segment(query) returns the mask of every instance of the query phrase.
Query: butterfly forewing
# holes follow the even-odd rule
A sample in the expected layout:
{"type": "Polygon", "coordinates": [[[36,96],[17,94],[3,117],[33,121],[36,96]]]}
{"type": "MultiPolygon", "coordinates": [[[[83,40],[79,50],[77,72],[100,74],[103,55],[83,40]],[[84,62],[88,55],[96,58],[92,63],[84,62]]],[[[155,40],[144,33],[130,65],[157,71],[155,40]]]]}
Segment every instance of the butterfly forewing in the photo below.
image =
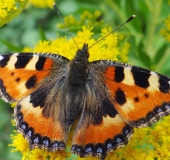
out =
{"type": "MultiPolygon", "coordinates": [[[[22,53],[14,53],[16,54],[12,54],[2,55],[0,57],[0,94],[2,98],[3,99],[7,102],[14,102],[19,100],[28,95],[35,90],[38,86],[40,84],[49,76],[54,65],[62,63],[61,58],[61,56],[58,61],[59,62],[52,60],[58,57],[54,55],[52,56],[44,54],[22,53]]],[[[64,64],[64,61],[68,61],[65,58],[63,61],[64,64]]]]}
{"type": "Polygon", "coordinates": [[[154,122],[158,120],[162,117],[170,113],[170,96],[169,92],[170,86],[170,79],[162,75],[152,71],[129,65],[116,62],[106,61],[101,61],[97,63],[101,66],[103,65],[107,66],[105,72],[105,83],[111,96],[111,100],[114,105],[116,109],[129,124],[135,127],[141,127],[150,125],[154,122]]]}

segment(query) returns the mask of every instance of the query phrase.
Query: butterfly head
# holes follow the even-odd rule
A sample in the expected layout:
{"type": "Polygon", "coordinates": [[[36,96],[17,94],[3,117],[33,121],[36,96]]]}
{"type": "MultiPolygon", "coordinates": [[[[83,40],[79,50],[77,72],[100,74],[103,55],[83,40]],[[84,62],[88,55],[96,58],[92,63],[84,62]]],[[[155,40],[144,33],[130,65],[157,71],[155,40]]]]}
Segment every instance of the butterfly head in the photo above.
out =
{"type": "Polygon", "coordinates": [[[76,58],[77,57],[88,59],[89,57],[88,48],[88,44],[84,44],[82,49],[79,49],[76,54],[76,58]]]}

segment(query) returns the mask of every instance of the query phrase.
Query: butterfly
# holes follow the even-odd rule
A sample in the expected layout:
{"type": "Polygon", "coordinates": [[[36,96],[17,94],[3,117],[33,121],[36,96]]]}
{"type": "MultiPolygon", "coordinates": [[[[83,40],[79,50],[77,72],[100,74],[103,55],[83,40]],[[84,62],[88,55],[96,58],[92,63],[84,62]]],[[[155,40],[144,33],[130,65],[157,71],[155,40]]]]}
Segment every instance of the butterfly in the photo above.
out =
{"type": "Polygon", "coordinates": [[[65,149],[69,130],[76,120],[77,124],[72,141],[71,152],[81,157],[90,156],[98,157],[104,160],[108,153],[127,144],[133,133],[134,128],[146,127],[151,125],[162,117],[170,114],[170,78],[152,71],[134,66],[110,60],[99,60],[91,62],[88,61],[89,55],[88,44],[84,44],[82,48],[77,51],[75,57],[71,60],[57,54],[27,53],[17,53],[4,55],[0,55],[0,97],[5,101],[9,103],[16,103],[14,113],[17,129],[28,141],[31,149],[40,148],[51,151],[57,151],[65,149]]]}

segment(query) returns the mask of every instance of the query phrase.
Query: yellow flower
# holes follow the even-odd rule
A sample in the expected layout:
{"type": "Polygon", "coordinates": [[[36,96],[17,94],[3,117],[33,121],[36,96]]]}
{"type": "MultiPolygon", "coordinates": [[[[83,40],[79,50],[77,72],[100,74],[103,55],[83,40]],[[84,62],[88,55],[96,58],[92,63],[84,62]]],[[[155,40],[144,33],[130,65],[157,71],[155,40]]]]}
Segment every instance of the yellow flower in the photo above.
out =
{"type": "Polygon", "coordinates": [[[160,31],[160,33],[166,40],[166,41],[170,42],[170,14],[167,18],[167,19],[164,20],[164,29],[163,27],[160,31]]]}
{"type": "Polygon", "coordinates": [[[50,8],[53,8],[53,3],[56,1],[52,0],[30,0],[28,5],[32,5],[36,7],[43,8],[48,8],[46,7],[50,8]]]}
{"type": "Polygon", "coordinates": [[[28,159],[33,160],[46,160],[47,155],[48,157],[48,152],[45,151],[37,148],[36,148],[33,150],[32,151],[28,156],[28,159]]]}
{"type": "Polygon", "coordinates": [[[127,55],[129,51],[130,45],[128,42],[124,42],[126,43],[123,43],[122,47],[120,49],[120,53],[122,54],[119,54],[119,60],[123,62],[127,62],[128,60],[128,56],[127,55]]]}
{"type": "Polygon", "coordinates": [[[21,11],[22,11],[26,4],[28,0],[16,0],[18,1],[12,0],[0,0],[0,27],[7,23],[8,22],[15,17],[18,16],[21,11]]]}
{"type": "MultiPolygon", "coordinates": [[[[92,13],[87,10],[83,12],[84,13],[80,15],[80,19],[76,20],[78,19],[75,19],[73,15],[71,15],[64,17],[64,20],[67,26],[69,26],[70,31],[72,29],[80,29],[83,25],[90,26],[101,26],[102,23],[102,27],[104,25],[102,20],[101,19],[102,14],[101,12],[97,10],[93,13],[92,13]]],[[[65,27],[63,23],[59,23],[57,26],[60,28],[65,28],[65,27]]]]}
{"type": "MultiPolygon", "coordinates": [[[[82,27],[82,31],[79,31],[75,37],[74,38],[75,42],[74,43],[73,39],[67,40],[66,37],[60,37],[55,40],[50,41],[52,42],[46,41],[41,41],[37,44],[36,45],[34,49],[32,49],[33,52],[44,52],[57,53],[70,59],[72,59],[75,55],[76,52],[78,48],[77,49],[76,43],[80,49],[82,47],[84,43],[88,43],[89,45],[89,47],[95,43],[96,42],[95,39],[92,38],[93,33],[92,31],[93,27],[84,27],[86,26],[82,27]]],[[[109,36],[95,45],[91,48],[89,49],[90,55],[90,56],[89,60],[92,61],[102,59],[106,59],[117,60],[117,56],[119,53],[118,47],[117,44],[117,34],[114,34],[109,36]]],[[[102,29],[102,36],[104,33],[108,33],[111,29],[107,30],[106,27],[103,31],[102,29]]],[[[30,48],[25,48],[24,51],[26,52],[30,52],[31,50],[30,48]]]]}
{"type": "Polygon", "coordinates": [[[12,149],[12,153],[13,152],[19,151],[23,156],[23,157],[27,157],[29,153],[29,145],[26,139],[19,133],[15,135],[11,135],[11,139],[13,140],[13,143],[8,146],[16,147],[14,148],[16,149],[12,149]]]}

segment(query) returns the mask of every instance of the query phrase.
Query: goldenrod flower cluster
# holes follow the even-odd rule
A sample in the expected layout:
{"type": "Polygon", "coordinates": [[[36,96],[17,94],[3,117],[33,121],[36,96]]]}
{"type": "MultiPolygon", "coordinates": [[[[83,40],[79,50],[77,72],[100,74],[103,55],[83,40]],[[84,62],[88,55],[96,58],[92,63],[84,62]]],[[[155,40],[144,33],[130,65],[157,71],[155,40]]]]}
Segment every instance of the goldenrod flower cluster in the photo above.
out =
{"type": "MultiPolygon", "coordinates": [[[[72,15],[71,15],[64,17],[64,20],[67,26],[69,26],[70,29],[73,29],[71,28],[76,29],[74,28],[78,29],[81,29],[83,25],[96,27],[100,25],[103,25],[102,14],[101,12],[97,10],[93,13],[90,12],[86,10],[81,14],[79,19],[77,19],[72,15]]],[[[57,26],[60,28],[65,28],[64,24],[62,23],[58,24],[57,26]]]]}
{"type": "Polygon", "coordinates": [[[160,34],[165,38],[167,42],[170,42],[170,14],[167,18],[167,19],[164,20],[164,28],[161,29],[160,34]]]}
{"type": "Polygon", "coordinates": [[[52,0],[29,0],[28,5],[33,5],[34,7],[41,8],[53,8],[53,3],[56,1],[52,0]]]}
{"type": "Polygon", "coordinates": [[[23,9],[27,3],[28,0],[0,0],[0,27],[2,26],[11,20],[15,17],[19,15],[19,14],[23,9]]]}

